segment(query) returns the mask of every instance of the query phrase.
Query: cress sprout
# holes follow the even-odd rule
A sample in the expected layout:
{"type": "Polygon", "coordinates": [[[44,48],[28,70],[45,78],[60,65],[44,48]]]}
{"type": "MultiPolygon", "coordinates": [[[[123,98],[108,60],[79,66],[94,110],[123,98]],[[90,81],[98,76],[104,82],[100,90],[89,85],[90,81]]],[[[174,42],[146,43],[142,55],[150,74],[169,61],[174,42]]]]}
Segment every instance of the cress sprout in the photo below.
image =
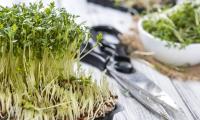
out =
{"type": "Polygon", "coordinates": [[[0,6],[0,84],[0,119],[19,120],[78,120],[93,119],[105,115],[106,112],[109,112],[108,108],[114,108],[114,95],[113,97],[108,89],[107,82],[103,79],[100,85],[96,84],[90,75],[87,75],[79,69],[74,69],[74,66],[80,62],[80,47],[83,42],[88,40],[90,36],[86,27],[75,23],[76,16],[71,15],[64,9],[56,9],[54,3],[45,8],[41,2],[39,3],[31,3],[28,7],[24,4],[14,5],[11,7],[6,7],[0,6]]]}

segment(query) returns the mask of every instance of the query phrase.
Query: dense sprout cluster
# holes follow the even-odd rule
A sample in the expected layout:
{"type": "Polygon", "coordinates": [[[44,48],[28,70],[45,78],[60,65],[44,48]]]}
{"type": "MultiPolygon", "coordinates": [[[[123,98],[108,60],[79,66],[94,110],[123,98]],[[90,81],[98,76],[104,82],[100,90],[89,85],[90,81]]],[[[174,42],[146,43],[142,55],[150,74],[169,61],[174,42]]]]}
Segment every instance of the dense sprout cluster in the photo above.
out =
{"type": "MultiPolygon", "coordinates": [[[[10,8],[1,6],[0,11],[0,37],[1,41],[0,43],[0,47],[6,47],[5,50],[7,52],[11,50],[16,54],[21,54],[22,51],[27,48],[34,52],[34,53],[41,57],[43,53],[46,49],[50,50],[53,54],[59,54],[63,55],[67,51],[69,50],[69,46],[73,45],[74,49],[70,52],[77,52],[80,46],[83,41],[88,35],[84,27],[75,23],[74,20],[75,16],[69,14],[63,9],[56,9],[53,2],[46,8],[44,8],[42,3],[38,4],[32,4],[28,7],[25,6],[25,4],[19,5],[15,5],[10,8]],[[12,48],[9,47],[12,43],[12,48]]],[[[5,51],[0,51],[3,52],[5,51]]]]}
{"type": "Polygon", "coordinates": [[[99,111],[104,111],[105,109],[104,105],[107,104],[108,100],[112,100],[108,89],[108,85],[104,82],[100,85],[96,84],[89,75],[85,75],[80,69],[74,69],[75,65],[79,64],[80,58],[80,46],[84,40],[88,41],[89,35],[85,26],[75,24],[75,16],[70,15],[63,9],[56,9],[52,2],[46,9],[41,2],[38,4],[30,4],[28,7],[23,4],[18,5],[14,5],[10,8],[1,6],[0,9],[0,83],[0,119],[19,120],[76,120],[80,118],[83,119],[92,119],[98,116],[102,116],[99,111]]]}
{"type": "Polygon", "coordinates": [[[163,14],[166,14],[166,18],[161,18],[157,20],[153,19],[155,18],[151,18],[149,19],[144,21],[143,24],[145,30],[150,33],[156,37],[161,38],[161,39],[169,42],[169,44],[174,45],[176,45],[173,43],[180,43],[182,46],[183,47],[193,43],[200,43],[200,6],[199,4],[195,4],[191,2],[187,2],[177,6],[177,9],[167,14],[165,13],[163,14]]]}

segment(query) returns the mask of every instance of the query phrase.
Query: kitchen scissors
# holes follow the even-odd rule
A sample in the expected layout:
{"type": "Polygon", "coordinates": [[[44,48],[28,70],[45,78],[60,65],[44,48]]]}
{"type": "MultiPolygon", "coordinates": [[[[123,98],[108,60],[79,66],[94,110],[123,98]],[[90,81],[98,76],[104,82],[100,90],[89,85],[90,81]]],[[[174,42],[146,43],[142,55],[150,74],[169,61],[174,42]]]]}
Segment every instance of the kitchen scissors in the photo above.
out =
{"type": "Polygon", "coordinates": [[[94,49],[92,51],[81,59],[82,62],[89,64],[97,68],[102,71],[106,71],[107,75],[111,77],[115,80],[116,80],[119,85],[129,92],[130,96],[134,98],[146,108],[153,113],[159,116],[160,118],[168,120],[186,120],[187,118],[182,110],[175,103],[168,95],[165,91],[164,91],[157,85],[151,80],[143,74],[135,69],[131,62],[131,60],[126,52],[126,46],[125,46],[120,42],[120,38],[119,36],[121,33],[116,29],[110,26],[95,26],[91,28],[92,39],[86,44],[83,44],[82,47],[83,53],[86,53],[92,49],[94,49]],[[101,41],[101,45],[95,48],[92,47],[95,46],[96,42],[96,37],[100,32],[103,36],[103,40],[101,41]]]}

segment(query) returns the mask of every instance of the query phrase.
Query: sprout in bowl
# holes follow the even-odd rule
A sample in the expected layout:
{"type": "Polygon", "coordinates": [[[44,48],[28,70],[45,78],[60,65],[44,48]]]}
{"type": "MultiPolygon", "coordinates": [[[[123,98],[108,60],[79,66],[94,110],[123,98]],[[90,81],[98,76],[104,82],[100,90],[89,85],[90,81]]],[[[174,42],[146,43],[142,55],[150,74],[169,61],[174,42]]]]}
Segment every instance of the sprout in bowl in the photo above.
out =
{"type": "Polygon", "coordinates": [[[178,66],[193,65],[199,64],[200,62],[200,9],[200,5],[189,2],[188,2],[181,4],[169,10],[162,13],[153,14],[148,16],[146,16],[139,21],[139,35],[141,40],[144,45],[145,49],[154,53],[155,58],[167,64],[178,66]]]}

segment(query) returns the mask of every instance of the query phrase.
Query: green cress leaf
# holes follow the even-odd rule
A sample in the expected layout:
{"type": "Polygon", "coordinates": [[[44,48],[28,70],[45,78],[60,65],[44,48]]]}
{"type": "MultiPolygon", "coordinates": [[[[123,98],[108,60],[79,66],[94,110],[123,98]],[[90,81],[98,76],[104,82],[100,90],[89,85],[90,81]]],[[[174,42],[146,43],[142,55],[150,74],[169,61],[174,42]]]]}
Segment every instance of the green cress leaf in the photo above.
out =
{"type": "Polygon", "coordinates": [[[179,5],[178,9],[166,16],[168,17],[167,19],[161,18],[158,20],[154,20],[153,17],[148,20],[146,20],[143,22],[143,26],[146,31],[150,33],[154,36],[166,41],[173,46],[176,43],[180,43],[182,48],[193,43],[200,43],[200,31],[199,33],[200,27],[199,22],[200,18],[199,9],[200,9],[200,5],[198,4],[196,5],[191,2],[186,2],[183,4],[179,5]]]}

